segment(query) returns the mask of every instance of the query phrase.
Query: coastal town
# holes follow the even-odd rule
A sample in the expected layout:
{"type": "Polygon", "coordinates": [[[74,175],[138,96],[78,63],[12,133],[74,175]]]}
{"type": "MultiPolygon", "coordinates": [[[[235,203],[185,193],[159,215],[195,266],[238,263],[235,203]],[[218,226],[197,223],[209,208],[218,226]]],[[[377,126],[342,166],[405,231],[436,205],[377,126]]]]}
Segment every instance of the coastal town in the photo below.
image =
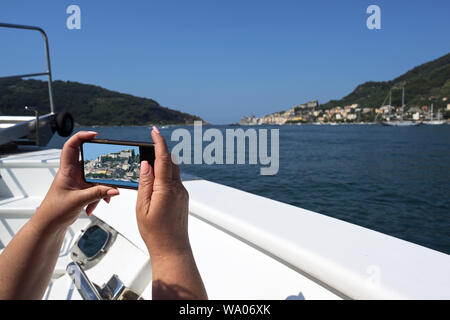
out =
{"type": "Polygon", "coordinates": [[[125,150],[119,152],[102,155],[93,160],[85,160],[84,162],[85,178],[98,179],[106,179],[133,182],[138,182],[139,176],[139,155],[135,153],[135,150],[131,149],[125,150]]]}
{"type": "Polygon", "coordinates": [[[385,105],[381,107],[361,107],[358,103],[342,106],[338,106],[326,109],[321,107],[317,100],[294,106],[288,110],[274,113],[261,117],[257,117],[253,115],[243,117],[239,124],[242,125],[252,125],[273,124],[277,125],[311,123],[318,124],[361,123],[374,123],[380,121],[388,121],[409,120],[416,121],[443,120],[445,115],[450,114],[450,104],[447,97],[443,97],[441,103],[447,107],[438,109],[430,104],[425,104],[420,107],[415,106],[413,107],[404,106],[403,111],[401,106],[385,105]]]}

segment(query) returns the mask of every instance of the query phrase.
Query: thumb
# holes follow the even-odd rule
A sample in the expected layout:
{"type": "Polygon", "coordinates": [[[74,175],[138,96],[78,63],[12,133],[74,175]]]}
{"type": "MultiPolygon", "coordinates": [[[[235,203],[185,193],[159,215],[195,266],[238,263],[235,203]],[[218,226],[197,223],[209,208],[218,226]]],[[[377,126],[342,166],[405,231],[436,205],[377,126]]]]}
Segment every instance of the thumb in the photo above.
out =
{"type": "Polygon", "coordinates": [[[150,203],[151,197],[152,197],[154,180],[154,176],[152,168],[148,162],[149,161],[142,161],[141,164],[139,179],[139,183],[137,201],[137,208],[138,210],[142,209],[146,212],[150,203]]]}
{"type": "Polygon", "coordinates": [[[107,186],[99,185],[97,185],[80,191],[80,201],[85,205],[98,201],[104,198],[119,195],[119,190],[115,188],[107,186]]]}

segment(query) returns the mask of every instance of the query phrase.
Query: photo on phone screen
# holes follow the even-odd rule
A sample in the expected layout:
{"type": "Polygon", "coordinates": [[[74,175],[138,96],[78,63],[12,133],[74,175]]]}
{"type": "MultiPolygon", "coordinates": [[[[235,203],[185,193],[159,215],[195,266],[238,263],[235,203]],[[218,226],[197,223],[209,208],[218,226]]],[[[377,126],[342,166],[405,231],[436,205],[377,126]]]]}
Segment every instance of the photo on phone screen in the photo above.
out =
{"type": "Polygon", "coordinates": [[[111,185],[120,187],[131,188],[138,188],[139,180],[140,164],[141,160],[148,160],[153,167],[154,157],[154,152],[153,147],[147,147],[132,145],[124,145],[100,143],[93,143],[87,142],[82,144],[82,151],[84,175],[86,182],[91,183],[111,185]]]}

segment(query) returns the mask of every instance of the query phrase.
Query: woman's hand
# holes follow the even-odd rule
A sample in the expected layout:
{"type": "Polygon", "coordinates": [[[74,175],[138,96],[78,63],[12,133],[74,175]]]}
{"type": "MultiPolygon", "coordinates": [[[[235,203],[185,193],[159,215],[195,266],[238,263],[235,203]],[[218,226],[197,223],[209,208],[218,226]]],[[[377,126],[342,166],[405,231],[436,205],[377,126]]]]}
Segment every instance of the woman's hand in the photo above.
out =
{"type": "Polygon", "coordinates": [[[141,163],[139,187],[136,208],[137,220],[140,233],[149,251],[152,267],[152,299],[207,299],[207,294],[193,256],[188,237],[188,205],[189,199],[188,194],[181,182],[180,171],[177,165],[173,164],[166,142],[155,126],[152,132],[152,137],[155,144],[155,158],[154,171],[146,160],[141,163]]]}
{"type": "Polygon", "coordinates": [[[147,161],[141,161],[139,188],[136,209],[138,225],[141,235],[149,250],[152,257],[165,256],[172,254],[179,254],[186,250],[190,250],[188,235],[188,194],[181,182],[179,167],[173,163],[166,142],[155,126],[152,135],[153,140],[155,143],[155,155],[154,172],[147,161]]]}
{"type": "Polygon", "coordinates": [[[110,197],[120,194],[118,190],[112,187],[99,185],[94,186],[85,182],[83,178],[82,165],[79,159],[79,148],[83,141],[87,141],[94,138],[99,133],[82,131],[75,134],[65,143],[61,153],[60,163],[60,167],[52,184],[47,194],[35,216],[42,222],[45,222],[47,226],[53,226],[59,228],[66,228],[72,224],[79,216],[83,208],[86,206],[86,211],[89,216],[92,213],[100,200],[103,199],[109,203],[110,197]]]}
{"type": "Polygon", "coordinates": [[[45,198],[34,215],[21,229],[9,243],[0,256],[0,299],[42,299],[52,275],[66,233],[67,227],[77,219],[83,207],[87,206],[86,210],[90,215],[101,198],[108,200],[111,196],[118,195],[118,190],[110,187],[89,185],[83,180],[82,169],[79,159],[79,148],[82,142],[93,138],[98,134],[94,132],[78,132],[65,143],[61,154],[59,170],[45,198]]]}

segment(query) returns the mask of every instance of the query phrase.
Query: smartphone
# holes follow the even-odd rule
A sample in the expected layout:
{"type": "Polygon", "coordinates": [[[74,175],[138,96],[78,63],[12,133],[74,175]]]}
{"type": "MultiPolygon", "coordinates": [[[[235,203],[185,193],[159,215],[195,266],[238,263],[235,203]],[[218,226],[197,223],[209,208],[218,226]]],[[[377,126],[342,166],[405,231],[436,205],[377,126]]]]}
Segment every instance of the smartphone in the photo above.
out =
{"type": "Polygon", "coordinates": [[[81,148],[81,153],[83,168],[83,178],[88,183],[100,184],[123,188],[138,189],[139,182],[140,161],[147,160],[153,169],[155,158],[154,144],[146,142],[139,142],[99,139],[94,139],[82,143],[81,148]]]}

